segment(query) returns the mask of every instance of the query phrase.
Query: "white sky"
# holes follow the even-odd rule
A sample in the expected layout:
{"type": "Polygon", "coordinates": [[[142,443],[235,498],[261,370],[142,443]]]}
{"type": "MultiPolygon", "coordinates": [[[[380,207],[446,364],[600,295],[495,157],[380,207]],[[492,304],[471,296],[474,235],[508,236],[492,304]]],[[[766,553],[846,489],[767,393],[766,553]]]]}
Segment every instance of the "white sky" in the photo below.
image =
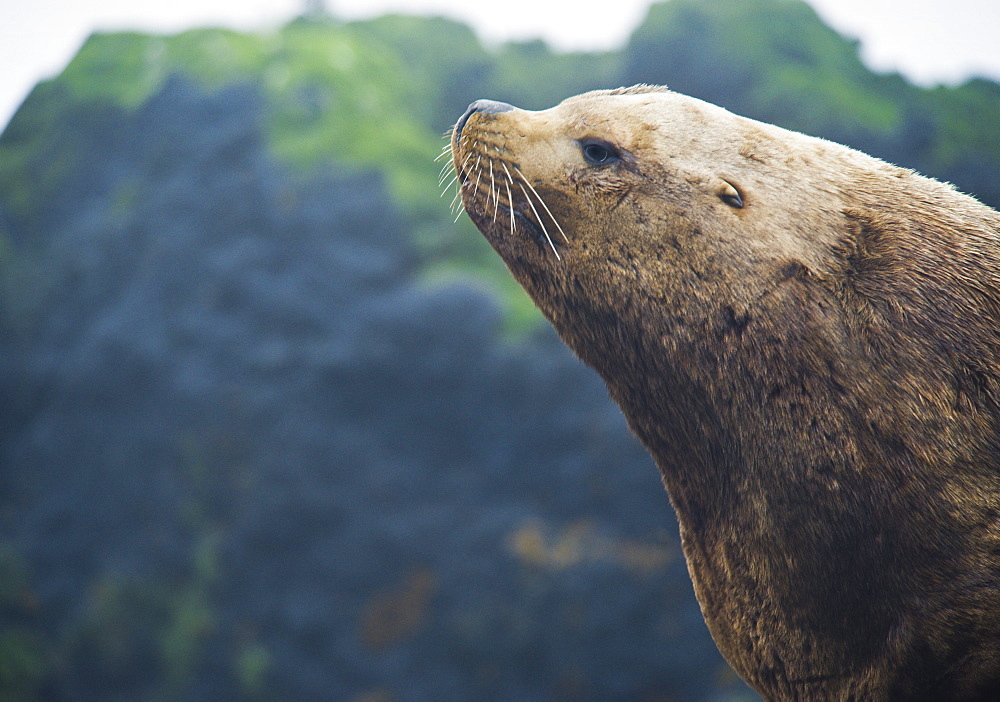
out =
{"type": "MultiPolygon", "coordinates": [[[[90,33],[96,30],[136,29],[169,34],[193,26],[218,25],[247,29],[264,29],[278,25],[302,11],[306,0],[169,0],[153,3],[130,0],[0,0],[0,125],[4,125],[30,89],[38,80],[58,74],[90,33]]],[[[809,0],[828,23],[846,35],[861,39],[866,62],[877,70],[899,70],[920,84],[954,83],[972,74],[1000,79],[1000,4],[998,0],[809,0]]],[[[527,0],[328,0],[327,5],[337,16],[349,19],[398,11],[416,14],[443,14],[469,22],[486,41],[544,36],[555,48],[592,49],[620,46],[643,17],[651,0],[614,0],[600,3],[600,9],[583,9],[585,1],[527,0]]]]}

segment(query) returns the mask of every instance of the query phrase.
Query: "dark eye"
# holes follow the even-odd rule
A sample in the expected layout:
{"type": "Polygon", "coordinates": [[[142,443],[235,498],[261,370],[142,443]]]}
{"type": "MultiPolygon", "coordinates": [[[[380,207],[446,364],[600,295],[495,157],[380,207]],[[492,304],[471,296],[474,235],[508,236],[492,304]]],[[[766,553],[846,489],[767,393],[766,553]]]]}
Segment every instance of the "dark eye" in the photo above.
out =
{"type": "Polygon", "coordinates": [[[719,198],[728,205],[736,209],[742,209],[744,206],[743,198],[737,189],[731,184],[723,180],[723,185],[719,192],[719,198]]]}
{"type": "Polygon", "coordinates": [[[580,145],[584,158],[587,162],[593,165],[607,165],[619,161],[621,158],[614,146],[606,142],[600,141],[582,141],[580,145]]]}

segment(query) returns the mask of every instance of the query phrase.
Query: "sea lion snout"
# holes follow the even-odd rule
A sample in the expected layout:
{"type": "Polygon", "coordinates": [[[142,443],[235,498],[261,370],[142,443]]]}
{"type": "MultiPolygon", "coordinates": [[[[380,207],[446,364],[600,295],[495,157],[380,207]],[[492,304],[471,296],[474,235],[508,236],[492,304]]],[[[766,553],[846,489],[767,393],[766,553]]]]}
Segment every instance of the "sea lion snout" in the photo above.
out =
{"type": "Polygon", "coordinates": [[[463,129],[471,116],[478,112],[490,114],[498,114],[514,110],[515,107],[506,103],[485,99],[480,99],[471,103],[456,125],[455,130],[456,135],[460,136],[463,129]]]}

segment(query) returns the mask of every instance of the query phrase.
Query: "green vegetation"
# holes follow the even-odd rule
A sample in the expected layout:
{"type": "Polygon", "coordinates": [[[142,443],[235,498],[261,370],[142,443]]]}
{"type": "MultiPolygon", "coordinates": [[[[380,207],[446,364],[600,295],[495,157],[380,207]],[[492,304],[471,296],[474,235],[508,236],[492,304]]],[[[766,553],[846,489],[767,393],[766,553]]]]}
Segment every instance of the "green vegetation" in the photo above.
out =
{"type": "Polygon", "coordinates": [[[402,58],[393,50],[345,26],[320,22],[296,21],[272,34],[247,35],[221,29],[199,29],[168,37],[133,34],[97,34],[91,37],[56,82],[76,101],[136,109],[158,91],[169,77],[178,73],[195,80],[208,90],[234,83],[250,83],[264,92],[269,112],[271,146],[276,156],[297,168],[314,168],[329,160],[383,168],[396,195],[418,219],[427,216],[426,193],[411,185],[430,169],[429,162],[438,153],[425,119],[410,113],[406,106],[420,103],[419,84],[410,83],[402,58]]]}
{"type": "Polygon", "coordinates": [[[869,72],[860,61],[856,45],[822,24],[811,7],[797,0],[761,0],[749,3],[733,0],[705,3],[689,0],[677,0],[653,6],[645,24],[634,34],[627,49],[626,75],[635,82],[653,74],[655,81],[726,106],[738,112],[813,134],[836,128],[846,131],[871,131],[886,135],[898,124],[899,108],[885,91],[885,80],[869,72]]]}
{"type": "Polygon", "coordinates": [[[406,217],[409,230],[423,252],[429,280],[460,274],[483,280],[506,299],[516,326],[538,316],[464,217],[455,225],[447,213],[452,191],[441,200],[434,158],[445,144],[441,135],[471,99],[486,96],[537,110],[584,90],[639,82],[662,83],[753,117],[850,144],[886,158],[953,181],[995,205],[1000,201],[1000,187],[992,176],[1000,162],[1000,87],[982,79],[957,88],[918,89],[896,75],[875,75],[860,62],[857,45],[824,25],[810,7],[799,0],[717,0],[673,0],[652,6],[647,17],[621,52],[559,54],[540,41],[513,43],[488,51],[467,26],[447,19],[393,15],[362,22],[341,23],[331,19],[299,19],[272,33],[247,34],[221,29],[198,29],[171,36],[122,33],[93,35],[59,77],[39,86],[0,141],[0,190],[16,215],[43,209],[52,185],[76,166],[83,147],[58,128],[70,112],[76,120],[106,120],[111,108],[138,110],[173,75],[181,74],[209,89],[240,82],[255,87],[265,98],[271,152],[293,169],[310,170],[332,163],[380,171],[406,217]]]}

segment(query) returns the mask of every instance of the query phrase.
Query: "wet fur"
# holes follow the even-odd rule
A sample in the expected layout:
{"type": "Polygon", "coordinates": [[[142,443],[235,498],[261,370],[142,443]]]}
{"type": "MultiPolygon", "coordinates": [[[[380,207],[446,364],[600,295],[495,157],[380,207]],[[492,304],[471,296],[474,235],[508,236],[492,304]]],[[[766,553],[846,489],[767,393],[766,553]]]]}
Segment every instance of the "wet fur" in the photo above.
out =
{"type": "Polygon", "coordinates": [[[579,95],[548,111],[472,115],[451,146],[465,209],[568,345],[603,377],[631,427],[656,459],[679,519],[684,551],[706,621],[720,649],[739,674],[769,699],[1000,699],[1000,214],[950,187],[829,142],[741,118],[714,106],[655,87],[579,95]],[[485,188],[472,158],[522,174],[551,213],[529,208],[530,191],[485,188]],[[579,139],[604,139],[620,148],[621,161],[598,168],[581,158],[579,139]],[[514,211],[553,232],[555,219],[566,236],[540,242],[514,211]],[[736,188],[744,206],[723,195],[736,188]]]}

